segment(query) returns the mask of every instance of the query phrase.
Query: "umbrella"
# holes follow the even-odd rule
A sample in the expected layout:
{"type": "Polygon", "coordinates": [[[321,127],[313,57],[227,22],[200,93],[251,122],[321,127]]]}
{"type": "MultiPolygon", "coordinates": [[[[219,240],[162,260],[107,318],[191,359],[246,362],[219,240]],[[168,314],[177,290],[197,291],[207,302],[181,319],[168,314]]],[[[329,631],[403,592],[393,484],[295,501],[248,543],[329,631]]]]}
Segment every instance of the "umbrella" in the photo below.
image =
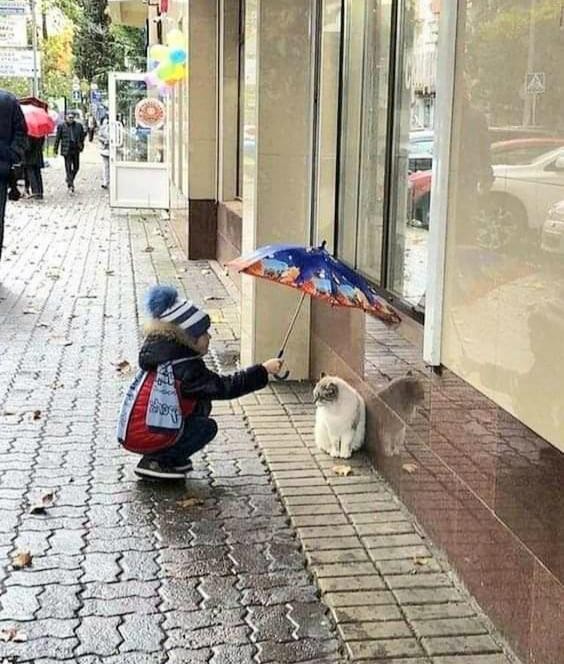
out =
{"type": "Polygon", "coordinates": [[[19,100],[21,106],[27,105],[31,105],[36,107],[41,108],[46,111],[48,111],[48,103],[42,100],[32,96],[29,97],[21,98],[19,100]]]}
{"type": "Polygon", "coordinates": [[[28,135],[35,138],[40,138],[48,135],[52,133],[55,127],[55,123],[47,111],[35,105],[26,105],[22,105],[22,110],[24,114],[27,126],[28,135]]]}
{"type": "MultiPolygon", "coordinates": [[[[391,306],[386,302],[362,276],[327,252],[324,242],[319,248],[309,248],[291,245],[269,245],[258,249],[250,255],[241,257],[230,262],[227,266],[242,273],[276,282],[302,291],[302,295],[284,338],[278,357],[282,358],[305,297],[309,295],[324,301],[333,306],[357,308],[369,313],[390,324],[399,323],[401,319],[391,306]]],[[[287,373],[279,378],[287,378],[287,373]]]]}

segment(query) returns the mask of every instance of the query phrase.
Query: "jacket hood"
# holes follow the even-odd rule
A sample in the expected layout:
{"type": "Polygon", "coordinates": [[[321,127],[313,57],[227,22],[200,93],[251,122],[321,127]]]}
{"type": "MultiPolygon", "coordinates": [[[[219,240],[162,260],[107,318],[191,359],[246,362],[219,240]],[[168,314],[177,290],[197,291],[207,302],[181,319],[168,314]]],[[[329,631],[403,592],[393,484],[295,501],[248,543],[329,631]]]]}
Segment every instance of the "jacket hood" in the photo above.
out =
{"type": "Polygon", "coordinates": [[[185,335],[181,329],[174,325],[152,321],[146,327],[146,331],[147,335],[141,349],[139,356],[139,366],[144,370],[152,370],[156,369],[158,365],[168,361],[191,357],[196,358],[200,357],[198,353],[190,347],[190,338],[185,335]]]}

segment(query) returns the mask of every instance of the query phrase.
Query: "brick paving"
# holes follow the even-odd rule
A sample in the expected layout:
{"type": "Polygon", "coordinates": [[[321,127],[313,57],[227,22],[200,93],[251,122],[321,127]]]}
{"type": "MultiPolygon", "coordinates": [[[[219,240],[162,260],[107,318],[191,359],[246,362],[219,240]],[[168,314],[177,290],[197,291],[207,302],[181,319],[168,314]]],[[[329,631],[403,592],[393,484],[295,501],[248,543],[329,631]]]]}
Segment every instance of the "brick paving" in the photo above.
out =
{"type": "Polygon", "coordinates": [[[47,195],[44,204],[23,202],[9,209],[5,259],[0,265],[0,557],[0,662],[155,663],[259,663],[385,661],[389,664],[505,664],[513,660],[504,655],[488,624],[458,586],[415,523],[361,454],[350,463],[354,475],[339,478],[333,471],[334,462],[313,449],[311,386],[275,383],[262,393],[214,407],[221,433],[205,453],[195,457],[195,469],[185,486],[138,482],[133,479],[134,456],[121,453],[114,436],[116,410],[131,375],[116,368],[124,359],[134,365],[140,338],[140,304],[145,288],[158,279],[182,287],[212,314],[214,349],[209,361],[216,368],[231,368],[238,360],[238,308],[233,293],[207,262],[185,262],[159,218],[145,213],[111,213],[99,185],[97,166],[85,164],[72,199],[63,191],[60,164],[47,171],[47,195]],[[29,549],[33,556],[31,566],[17,571],[10,562],[15,552],[29,549]],[[43,502],[44,508],[33,514],[30,506],[43,502]],[[7,640],[14,636],[26,635],[26,642],[7,640]]]}

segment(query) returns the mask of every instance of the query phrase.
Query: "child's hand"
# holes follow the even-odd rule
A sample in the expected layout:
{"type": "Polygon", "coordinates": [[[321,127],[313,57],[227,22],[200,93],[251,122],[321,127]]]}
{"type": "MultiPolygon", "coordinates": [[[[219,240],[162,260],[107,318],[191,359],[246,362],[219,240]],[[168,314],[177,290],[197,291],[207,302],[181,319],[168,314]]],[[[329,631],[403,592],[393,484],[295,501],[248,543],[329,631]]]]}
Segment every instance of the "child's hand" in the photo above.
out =
{"type": "Polygon", "coordinates": [[[263,363],[264,367],[270,375],[279,374],[282,368],[283,364],[283,359],[274,358],[270,359],[263,363]]]}

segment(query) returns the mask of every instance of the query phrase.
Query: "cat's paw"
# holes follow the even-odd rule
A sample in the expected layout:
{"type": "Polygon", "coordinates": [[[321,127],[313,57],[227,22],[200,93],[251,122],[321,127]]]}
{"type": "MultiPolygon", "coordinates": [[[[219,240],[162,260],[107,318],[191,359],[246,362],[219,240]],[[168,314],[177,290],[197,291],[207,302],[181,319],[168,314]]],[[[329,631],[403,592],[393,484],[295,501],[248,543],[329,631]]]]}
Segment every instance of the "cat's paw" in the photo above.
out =
{"type": "Polygon", "coordinates": [[[332,458],[340,458],[340,456],[339,451],[335,449],[331,449],[329,453],[332,458]]]}

